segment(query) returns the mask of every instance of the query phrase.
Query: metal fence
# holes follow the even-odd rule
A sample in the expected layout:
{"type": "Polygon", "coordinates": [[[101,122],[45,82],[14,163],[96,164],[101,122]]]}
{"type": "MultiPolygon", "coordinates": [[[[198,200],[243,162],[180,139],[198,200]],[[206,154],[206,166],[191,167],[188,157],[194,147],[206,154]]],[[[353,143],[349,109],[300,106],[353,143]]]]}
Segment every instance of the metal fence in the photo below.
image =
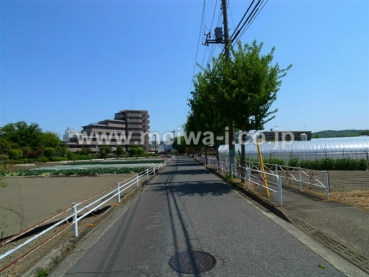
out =
{"type": "MultiPolygon", "coordinates": [[[[300,191],[303,191],[303,186],[307,186],[310,188],[322,189],[321,190],[325,191],[326,199],[329,200],[329,178],[328,171],[323,171],[307,169],[302,168],[298,167],[285,166],[276,164],[272,164],[264,163],[264,170],[269,173],[278,175],[282,179],[288,182],[291,181],[298,183],[300,191]]],[[[260,170],[260,163],[258,162],[248,161],[247,164],[248,167],[253,169],[260,170]]]]}
{"type": "MultiPolygon", "coordinates": [[[[248,186],[249,190],[251,183],[256,185],[262,187],[270,192],[278,194],[278,201],[280,206],[282,206],[283,202],[282,181],[281,177],[276,174],[268,172],[264,173],[267,179],[268,177],[269,179],[268,183],[273,185],[276,188],[266,187],[264,184],[264,176],[259,169],[252,168],[248,167],[244,167],[244,168],[239,165],[234,165],[234,167],[230,168],[228,161],[222,162],[224,161],[217,161],[216,157],[212,156],[208,156],[207,164],[213,167],[223,175],[227,173],[233,177],[234,176],[240,177],[239,178],[247,181],[248,186]]],[[[206,160],[204,155],[200,156],[196,156],[195,159],[200,162],[205,164],[206,160]]]]}
{"type": "MultiPolygon", "coordinates": [[[[51,226],[39,233],[33,236],[17,246],[0,255],[0,260],[1,260],[35,240],[59,226],[65,224],[62,229],[30,251],[26,253],[28,255],[42,245],[69,227],[73,225],[73,232],[75,237],[78,237],[78,223],[84,218],[98,209],[109,201],[116,198],[119,203],[121,200],[121,193],[133,186],[139,187],[141,180],[149,180],[150,175],[155,175],[159,170],[167,165],[167,163],[174,159],[174,157],[165,157],[162,163],[158,164],[139,173],[125,181],[119,182],[116,184],[116,188],[103,195],[98,198],[96,197],[112,188],[107,188],[107,189],[78,203],[72,203],[72,206],[53,216],[11,237],[0,244],[2,246],[11,242],[22,236],[23,236],[48,222],[53,219],[57,218],[71,211],[71,214],[58,221],[51,226]],[[88,201],[92,201],[87,204],[88,201]]],[[[6,269],[7,267],[0,269],[0,273],[6,269]]],[[[24,257],[24,255],[16,260],[16,261],[24,257]]]]}
{"type": "MultiPolygon", "coordinates": [[[[216,157],[212,156],[208,156],[208,165],[212,166],[223,175],[227,172],[232,176],[235,176],[248,182],[248,188],[250,188],[250,183],[263,187],[273,192],[278,194],[281,207],[282,205],[282,184],[287,182],[290,183],[298,184],[299,190],[303,192],[303,187],[313,188],[324,191],[327,200],[329,200],[329,176],[327,171],[311,170],[298,167],[283,166],[283,165],[264,163],[264,173],[269,183],[270,183],[276,186],[276,190],[264,187],[264,179],[259,162],[247,161],[244,168],[239,164],[234,165],[230,172],[229,160],[223,161],[217,161],[216,157]]],[[[195,159],[205,164],[205,156],[199,156],[195,159]]]]}

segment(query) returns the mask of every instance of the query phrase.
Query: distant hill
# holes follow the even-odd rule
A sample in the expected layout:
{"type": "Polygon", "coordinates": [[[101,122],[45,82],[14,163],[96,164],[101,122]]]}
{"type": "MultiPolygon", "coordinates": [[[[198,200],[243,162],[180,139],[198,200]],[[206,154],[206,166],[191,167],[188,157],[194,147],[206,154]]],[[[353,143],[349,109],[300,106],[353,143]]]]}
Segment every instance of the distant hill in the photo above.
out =
{"type": "Polygon", "coordinates": [[[312,134],[312,138],[325,138],[344,137],[350,137],[364,135],[369,135],[369,130],[323,130],[325,131],[313,132],[312,134]]]}

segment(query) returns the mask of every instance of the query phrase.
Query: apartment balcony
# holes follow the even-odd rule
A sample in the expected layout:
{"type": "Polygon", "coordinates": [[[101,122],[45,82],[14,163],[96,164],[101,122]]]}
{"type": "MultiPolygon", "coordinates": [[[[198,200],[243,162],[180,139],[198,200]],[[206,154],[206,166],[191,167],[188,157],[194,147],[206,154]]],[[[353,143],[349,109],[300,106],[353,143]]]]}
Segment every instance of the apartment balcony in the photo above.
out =
{"type": "Polygon", "coordinates": [[[126,113],[126,117],[129,117],[142,118],[142,114],[140,113],[126,113]]]}
{"type": "Polygon", "coordinates": [[[129,131],[131,129],[140,129],[141,130],[142,129],[142,125],[138,125],[132,124],[131,125],[127,125],[127,130],[129,131]]]}
{"type": "Polygon", "coordinates": [[[126,121],[128,123],[142,123],[142,119],[127,118],[126,121]]]}
{"type": "Polygon", "coordinates": [[[124,124],[118,124],[110,123],[106,126],[113,127],[120,128],[124,128],[127,126],[124,124]]]}
{"type": "Polygon", "coordinates": [[[132,140],[138,141],[136,140],[141,140],[141,135],[133,135],[129,138],[132,140]]]}

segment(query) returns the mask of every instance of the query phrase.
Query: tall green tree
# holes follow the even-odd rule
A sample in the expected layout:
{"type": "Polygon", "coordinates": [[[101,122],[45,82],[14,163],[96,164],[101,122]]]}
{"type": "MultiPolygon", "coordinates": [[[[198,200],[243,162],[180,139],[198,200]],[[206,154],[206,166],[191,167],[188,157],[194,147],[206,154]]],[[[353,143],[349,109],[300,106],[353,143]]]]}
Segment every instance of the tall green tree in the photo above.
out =
{"type": "Polygon", "coordinates": [[[47,132],[43,132],[41,136],[41,147],[44,148],[50,147],[56,149],[61,143],[62,142],[59,135],[57,133],[50,131],[45,131],[47,132]]]}
{"type": "MultiPolygon", "coordinates": [[[[188,105],[190,106],[191,110],[184,128],[187,133],[194,132],[194,133],[201,132],[200,140],[201,144],[199,145],[203,145],[205,149],[205,158],[207,164],[207,150],[210,145],[217,150],[222,140],[217,140],[217,137],[224,137],[225,128],[226,124],[226,118],[221,116],[214,108],[209,105],[208,99],[214,88],[211,86],[215,84],[211,82],[198,82],[194,81],[195,91],[191,92],[192,98],[188,100],[188,105]]],[[[219,158],[218,151],[217,152],[217,158],[219,158]]]]}
{"type": "Polygon", "coordinates": [[[4,154],[4,155],[9,153],[11,149],[12,149],[11,144],[8,140],[5,139],[0,137],[0,154],[4,154]]]}
{"type": "MultiPolygon", "coordinates": [[[[274,118],[277,109],[270,110],[272,103],[276,100],[276,96],[281,84],[281,78],[283,78],[292,65],[289,65],[286,69],[281,69],[277,63],[272,65],[275,47],[267,54],[262,54],[262,48],[263,44],[258,44],[255,40],[251,45],[247,44],[243,46],[239,41],[236,49],[231,49],[231,54],[229,58],[223,55],[213,59],[213,66],[209,65],[196,75],[194,83],[197,92],[201,94],[201,98],[206,100],[208,109],[212,109],[229,123],[235,124],[238,128],[244,132],[254,129],[259,130],[263,129],[264,124],[274,118]]],[[[241,166],[245,167],[245,150],[244,143],[242,143],[241,166]]],[[[201,118],[194,113],[197,119],[201,118]]]]}
{"type": "Polygon", "coordinates": [[[13,148],[20,148],[29,147],[34,150],[41,146],[42,131],[38,124],[32,122],[29,126],[25,121],[18,121],[20,122],[12,123],[8,124],[0,128],[0,137],[5,139],[10,142],[13,148]]]}

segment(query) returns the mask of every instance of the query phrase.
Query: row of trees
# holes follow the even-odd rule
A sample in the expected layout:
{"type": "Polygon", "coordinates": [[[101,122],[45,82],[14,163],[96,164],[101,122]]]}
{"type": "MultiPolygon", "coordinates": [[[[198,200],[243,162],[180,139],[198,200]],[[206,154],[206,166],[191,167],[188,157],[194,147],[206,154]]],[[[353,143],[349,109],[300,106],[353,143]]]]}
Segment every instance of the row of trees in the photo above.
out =
{"type": "MultiPolygon", "coordinates": [[[[230,49],[230,57],[220,54],[218,58],[213,58],[212,65],[208,64],[206,68],[200,68],[203,70],[194,77],[194,90],[192,93],[192,98],[188,100],[188,104],[191,108],[184,126],[185,133],[202,131],[205,136],[204,132],[209,131],[213,133],[215,138],[218,136],[224,138],[226,127],[233,123],[236,130],[247,132],[251,130],[262,130],[265,123],[273,119],[278,109],[271,110],[271,105],[276,99],[278,91],[281,85],[281,78],[283,78],[292,65],[289,65],[286,69],[281,69],[278,64],[272,65],[275,50],[274,46],[268,54],[262,54],[262,50],[263,44],[258,44],[255,40],[251,45],[247,44],[243,45],[239,41],[236,49],[230,49]]],[[[241,155],[241,165],[245,167],[245,148],[243,144],[241,155]]],[[[215,147],[224,142],[224,140],[214,140],[215,147]]],[[[243,135],[242,140],[245,141],[247,135],[243,135]]],[[[206,150],[208,145],[204,144],[206,150]]]]}
{"type": "MultiPolygon", "coordinates": [[[[73,160],[79,158],[86,159],[90,157],[91,151],[90,147],[84,147],[75,154],[70,151],[67,145],[63,145],[58,134],[50,131],[43,132],[39,125],[35,123],[28,124],[22,120],[21,122],[11,123],[0,128],[0,160],[7,159],[17,160],[24,159],[38,159],[42,161],[68,159],[73,160]]],[[[101,146],[98,153],[94,156],[97,158],[105,158],[110,154],[121,156],[129,154],[132,156],[138,156],[143,154],[144,150],[137,145],[131,146],[128,154],[123,147],[119,145],[114,150],[109,146],[101,146]]]]}
{"type": "Polygon", "coordinates": [[[35,123],[28,124],[22,120],[18,122],[8,124],[0,128],[0,154],[1,158],[19,159],[23,158],[36,159],[42,156],[49,158],[55,156],[55,155],[64,156],[68,150],[66,146],[60,145],[61,141],[58,134],[50,131],[43,132],[39,125],[35,123]]]}

